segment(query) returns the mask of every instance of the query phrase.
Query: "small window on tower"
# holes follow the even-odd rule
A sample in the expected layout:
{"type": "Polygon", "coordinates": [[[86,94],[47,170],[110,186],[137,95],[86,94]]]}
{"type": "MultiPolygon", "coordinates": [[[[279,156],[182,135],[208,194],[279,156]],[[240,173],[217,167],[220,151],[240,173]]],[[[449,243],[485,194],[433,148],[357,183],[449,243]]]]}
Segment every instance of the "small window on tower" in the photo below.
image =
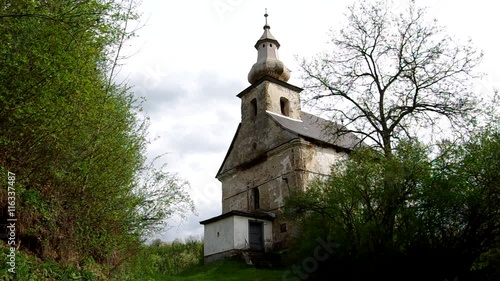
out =
{"type": "Polygon", "coordinates": [[[250,103],[251,103],[251,112],[252,116],[256,116],[257,114],[257,102],[255,97],[254,99],[252,99],[250,103]]]}
{"type": "Polygon", "coordinates": [[[260,209],[260,196],[259,189],[257,188],[253,188],[253,194],[254,208],[255,210],[260,209]]]}
{"type": "Polygon", "coordinates": [[[281,114],[286,115],[284,116],[289,116],[289,102],[287,98],[281,97],[280,100],[280,104],[281,114]]]}

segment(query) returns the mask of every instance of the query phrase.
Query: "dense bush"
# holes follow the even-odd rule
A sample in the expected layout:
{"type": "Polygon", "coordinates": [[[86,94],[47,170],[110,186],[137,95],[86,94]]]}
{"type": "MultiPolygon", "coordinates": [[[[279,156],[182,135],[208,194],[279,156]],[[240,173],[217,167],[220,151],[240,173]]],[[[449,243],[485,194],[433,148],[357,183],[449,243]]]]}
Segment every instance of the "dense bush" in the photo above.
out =
{"type": "Polygon", "coordinates": [[[500,271],[499,263],[500,251],[500,175],[497,170],[500,165],[500,132],[478,134],[472,141],[461,144],[442,143],[438,152],[431,153],[428,148],[416,143],[402,143],[397,146],[391,159],[369,149],[354,152],[350,159],[333,167],[331,175],[327,180],[315,182],[308,191],[288,198],[286,205],[286,214],[301,225],[302,232],[301,243],[294,249],[298,252],[295,262],[311,269],[313,262],[302,264],[308,257],[314,257],[315,249],[319,246],[318,239],[330,240],[339,246],[328,254],[328,259],[316,262],[318,267],[307,274],[311,279],[320,280],[326,276],[337,277],[341,280],[364,280],[377,277],[386,280],[455,280],[498,280],[500,271]]]}

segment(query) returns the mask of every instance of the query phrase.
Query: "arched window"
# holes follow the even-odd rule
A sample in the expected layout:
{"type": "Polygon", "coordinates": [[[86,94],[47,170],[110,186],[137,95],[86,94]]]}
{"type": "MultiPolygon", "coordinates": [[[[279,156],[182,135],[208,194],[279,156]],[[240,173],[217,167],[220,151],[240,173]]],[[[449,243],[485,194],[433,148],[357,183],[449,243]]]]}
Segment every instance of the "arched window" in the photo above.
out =
{"type": "Polygon", "coordinates": [[[256,116],[257,114],[257,102],[255,97],[254,99],[252,99],[250,103],[251,103],[251,112],[252,116],[256,116]]]}
{"type": "Polygon", "coordinates": [[[281,114],[286,115],[284,116],[289,116],[289,110],[290,112],[289,106],[289,102],[287,98],[281,97],[280,100],[280,104],[281,114]]]}
{"type": "Polygon", "coordinates": [[[259,189],[257,188],[253,188],[252,192],[253,194],[254,208],[255,210],[260,209],[260,196],[259,189]]]}

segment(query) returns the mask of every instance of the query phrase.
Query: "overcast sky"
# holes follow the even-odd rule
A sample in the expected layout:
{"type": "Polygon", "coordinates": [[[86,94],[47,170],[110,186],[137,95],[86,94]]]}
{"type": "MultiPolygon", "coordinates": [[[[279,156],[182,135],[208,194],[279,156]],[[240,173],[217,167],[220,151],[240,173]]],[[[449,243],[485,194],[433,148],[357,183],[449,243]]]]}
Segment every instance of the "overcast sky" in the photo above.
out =
{"type": "MultiPolygon", "coordinates": [[[[268,9],[271,32],[281,44],[279,52],[280,58],[293,73],[289,83],[300,87],[299,70],[295,57],[310,57],[326,49],[329,30],[340,29],[345,20],[346,6],[353,1],[341,0],[313,0],[309,1],[263,0],[143,0],[140,10],[144,26],[138,32],[138,37],[130,41],[129,53],[136,53],[127,59],[120,75],[127,76],[135,94],[146,98],[144,108],[151,121],[150,132],[152,137],[159,137],[148,148],[149,158],[164,153],[169,153],[164,159],[168,164],[168,171],[177,173],[192,184],[190,193],[198,211],[198,216],[190,215],[184,223],[180,224],[175,220],[170,222],[172,227],[157,236],[163,240],[168,241],[193,235],[202,235],[203,229],[199,221],[221,214],[221,185],[215,177],[230,144],[240,119],[240,100],[235,96],[248,86],[247,74],[257,57],[257,52],[253,46],[263,32],[264,18],[264,8],[268,9]]],[[[496,0],[436,0],[416,1],[429,8],[429,13],[452,34],[464,39],[471,38],[477,47],[485,53],[482,69],[487,75],[477,86],[477,93],[488,91],[495,86],[500,89],[500,55],[499,18],[498,13],[500,6],[496,0]]]]}

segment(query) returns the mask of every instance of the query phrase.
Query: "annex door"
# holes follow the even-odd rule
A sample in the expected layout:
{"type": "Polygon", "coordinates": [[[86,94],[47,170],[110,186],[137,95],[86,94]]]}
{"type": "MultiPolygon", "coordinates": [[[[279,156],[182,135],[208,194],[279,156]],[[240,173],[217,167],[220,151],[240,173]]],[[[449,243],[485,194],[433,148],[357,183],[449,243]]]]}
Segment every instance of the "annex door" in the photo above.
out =
{"type": "Polygon", "coordinates": [[[249,221],[249,241],[250,249],[252,250],[259,251],[263,251],[264,249],[263,225],[263,223],[261,222],[257,222],[249,221]]]}

